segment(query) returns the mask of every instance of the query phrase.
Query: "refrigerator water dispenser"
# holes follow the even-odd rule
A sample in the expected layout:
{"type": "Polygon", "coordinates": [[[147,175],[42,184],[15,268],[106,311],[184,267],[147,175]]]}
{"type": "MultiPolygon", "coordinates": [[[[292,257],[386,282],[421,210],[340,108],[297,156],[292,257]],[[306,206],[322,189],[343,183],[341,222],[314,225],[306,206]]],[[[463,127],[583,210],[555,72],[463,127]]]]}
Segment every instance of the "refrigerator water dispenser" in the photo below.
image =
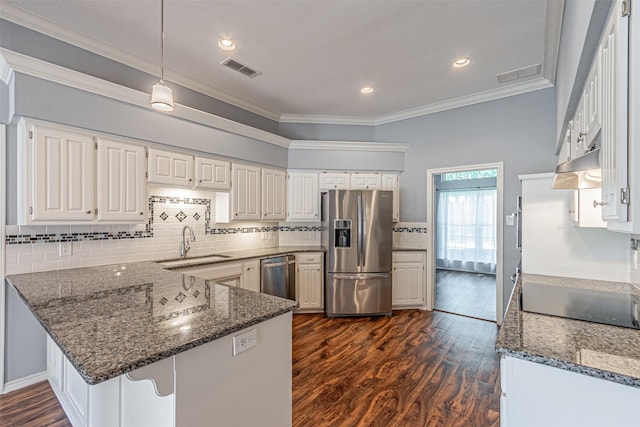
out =
{"type": "Polygon", "coordinates": [[[334,221],[335,237],[335,248],[347,248],[351,247],[351,220],[338,219],[334,221]]]}

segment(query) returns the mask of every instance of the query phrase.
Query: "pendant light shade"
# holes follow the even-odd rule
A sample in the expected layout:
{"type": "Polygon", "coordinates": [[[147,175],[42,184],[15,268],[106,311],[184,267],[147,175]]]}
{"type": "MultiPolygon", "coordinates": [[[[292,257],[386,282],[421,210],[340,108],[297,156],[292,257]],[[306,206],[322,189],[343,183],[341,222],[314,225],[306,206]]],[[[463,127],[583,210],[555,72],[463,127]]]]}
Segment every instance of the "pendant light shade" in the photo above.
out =
{"type": "Polygon", "coordinates": [[[153,108],[162,111],[173,111],[174,108],[172,92],[172,89],[165,85],[163,81],[153,85],[151,100],[151,104],[153,108]]]}
{"type": "Polygon", "coordinates": [[[161,0],[161,77],[159,83],[153,85],[151,99],[151,107],[160,111],[173,111],[174,107],[172,89],[164,84],[164,0],[161,0]]]}

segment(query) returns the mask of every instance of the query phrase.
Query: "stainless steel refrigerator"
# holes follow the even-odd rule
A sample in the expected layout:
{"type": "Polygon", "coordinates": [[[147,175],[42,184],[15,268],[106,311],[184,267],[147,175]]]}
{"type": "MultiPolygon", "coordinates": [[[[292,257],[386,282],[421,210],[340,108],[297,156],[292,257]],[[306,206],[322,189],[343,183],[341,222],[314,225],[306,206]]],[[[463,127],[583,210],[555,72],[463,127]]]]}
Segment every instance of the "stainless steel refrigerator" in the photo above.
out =
{"type": "Polygon", "coordinates": [[[392,315],[392,223],[393,195],[392,191],[366,190],[331,190],[322,194],[322,245],[326,252],[326,264],[325,297],[326,313],[328,317],[371,315],[392,315]]]}

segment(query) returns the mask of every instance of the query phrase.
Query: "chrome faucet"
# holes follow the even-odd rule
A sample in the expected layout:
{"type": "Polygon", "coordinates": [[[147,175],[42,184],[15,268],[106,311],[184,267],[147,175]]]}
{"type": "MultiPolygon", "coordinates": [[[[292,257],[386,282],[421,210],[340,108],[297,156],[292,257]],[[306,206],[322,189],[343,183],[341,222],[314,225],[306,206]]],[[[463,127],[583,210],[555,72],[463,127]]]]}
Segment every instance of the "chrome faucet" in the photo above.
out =
{"type": "Polygon", "coordinates": [[[189,241],[186,236],[186,231],[188,228],[190,235],[190,239],[192,242],[196,241],[196,237],[193,231],[190,226],[186,225],[185,225],[182,230],[182,241],[180,245],[180,256],[184,258],[187,254],[190,249],[189,241]]]}

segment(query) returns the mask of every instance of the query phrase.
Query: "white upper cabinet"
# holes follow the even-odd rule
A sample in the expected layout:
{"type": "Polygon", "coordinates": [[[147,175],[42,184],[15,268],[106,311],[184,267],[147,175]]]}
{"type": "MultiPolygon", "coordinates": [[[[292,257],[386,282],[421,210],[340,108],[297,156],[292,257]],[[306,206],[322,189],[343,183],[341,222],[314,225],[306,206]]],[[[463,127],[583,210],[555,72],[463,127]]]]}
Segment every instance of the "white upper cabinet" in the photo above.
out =
{"type": "Polygon", "coordinates": [[[98,170],[97,179],[97,220],[102,221],[123,221],[129,223],[144,222],[146,218],[146,160],[144,147],[113,140],[98,138],[97,161],[98,170]]]}
{"type": "Polygon", "coordinates": [[[319,221],[319,186],[318,173],[294,172],[288,173],[288,205],[287,203],[288,214],[287,219],[291,221],[319,221]]]}
{"type": "Polygon", "coordinates": [[[351,183],[350,188],[355,190],[378,189],[382,189],[382,175],[378,173],[351,173],[351,183]]]}
{"type": "Polygon", "coordinates": [[[285,170],[262,169],[262,175],[261,179],[262,185],[262,214],[261,218],[264,220],[284,220],[286,217],[286,206],[287,202],[286,189],[287,189],[286,174],[285,170]]]}
{"type": "Polygon", "coordinates": [[[229,190],[231,186],[230,172],[231,166],[229,162],[195,156],[195,187],[198,188],[229,190]]]}
{"type": "Polygon", "coordinates": [[[601,217],[601,206],[593,203],[600,199],[601,195],[600,189],[595,188],[593,189],[584,189],[574,190],[569,211],[570,220],[578,227],[599,228],[605,228],[606,224],[601,217]]]}
{"type": "Polygon", "coordinates": [[[18,220],[19,224],[42,223],[65,223],[65,221],[90,221],[94,219],[95,153],[95,141],[91,135],[69,128],[24,120],[19,126],[18,161],[18,220]]]}
{"type": "Polygon", "coordinates": [[[585,127],[586,131],[585,147],[587,150],[595,144],[595,140],[601,129],[600,112],[601,94],[599,69],[600,63],[599,58],[596,58],[596,60],[588,78],[584,92],[585,127]]]}
{"type": "Polygon", "coordinates": [[[172,186],[193,187],[193,181],[194,157],[190,155],[154,149],[148,149],[148,183],[163,184],[172,186]]]}
{"type": "Polygon", "coordinates": [[[231,204],[232,208],[231,217],[232,220],[261,220],[261,169],[257,167],[233,163],[232,166],[232,179],[231,204]]]}
{"type": "Polygon", "coordinates": [[[622,1],[617,1],[614,6],[605,29],[598,51],[597,56],[599,62],[601,85],[600,119],[602,126],[601,155],[602,177],[602,217],[605,221],[626,222],[628,211],[628,172],[627,168],[628,140],[627,130],[628,118],[627,104],[628,100],[628,17],[622,17],[622,1]]]}
{"type": "Polygon", "coordinates": [[[397,222],[400,220],[399,207],[399,176],[396,174],[382,174],[382,183],[381,188],[384,190],[393,191],[393,222],[397,222]]]}
{"type": "Polygon", "coordinates": [[[350,176],[350,172],[320,172],[319,175],[319,186],[320,190],[343,189],[347,189],[351,188],[350,176]]]}

